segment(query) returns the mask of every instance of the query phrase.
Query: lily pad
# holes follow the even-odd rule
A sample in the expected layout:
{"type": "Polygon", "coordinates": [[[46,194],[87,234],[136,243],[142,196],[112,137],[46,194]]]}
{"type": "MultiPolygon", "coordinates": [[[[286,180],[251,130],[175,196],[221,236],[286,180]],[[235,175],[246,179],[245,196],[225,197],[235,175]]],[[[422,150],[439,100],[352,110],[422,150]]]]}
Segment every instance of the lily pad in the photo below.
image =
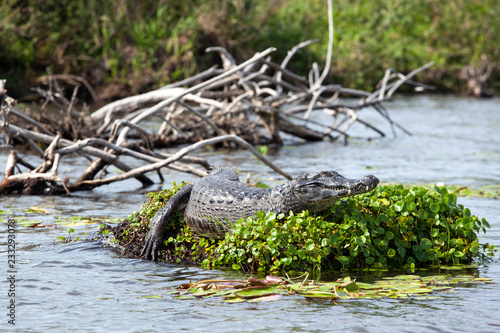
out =
{"type": "Polygon", "coordinates": [[[303,280],[299,283],[290,283],[289,279],[278,285],[269,286],[255,285],[257,279],[249,278],[247,282],[239,281],[233,285],[227,284],[227,280],[220,280],[221,284],[217,284],[217,280],[211,280],[206,283],[200,282],[193,284],[186,284],[181,286],[181,290],[188,293],[174,297],[178,299],[192,299],[196,297],[222,297],[224,302],[233,303],[248,301],[254,302],[273,301],[278,299],[285,295],[294,295],[308,299],[375,299],[379,298],[431,300],[439,297],[438,293],[444,292],[449,293],[454,291],[450,286],[493,283],[490,278],[476,278],[471,275],[459,275],[455,276],[443,275],[438,275],[421,277],[417,275],[398,275],[376,281],[371,284],[355,281],[348,278],[341,279],[343,282],[330,282],[318,283],[312,280],[303,280]],[[240,289],[242,285],[247,287],[240,289]],[[206,290],[203,288],[211,288],[206,290]]]}
{"type": "Polygon", "coordinates": [[[313,292],[301,293],[300,295],[307,298],[322,299],[335,299],[339,298],[335,293],[320,291],[315,291],[317,292],[313,292]]]}
{"type": "Polygon", "coordinates": [[[180,295],[178,296],[174,296],[173,298],[177,299],[186,300],[191,299],[195,299],[195,296],[187,295],[180,295]]]}
{"type": "Polygon", "coordinates": [[[146,295],[141,297],[143,298],[158,299],[163,299],[165,298],[161,295],[146,295]]]}
{"type": "Polygon", "coordinates": [[[238,303],[245,302],[246,300],[242,298],[227,298],[229,299],[225,299],[221,302],[230,303],[238,303]]]}
{"type": "Polygon", "coordinates": [[[273,287],[250,287],[235,292],[234,294],[239,297],[246,298],[252,298],[265,296],[269,296],[277,293],[281,293],[282,289],[277,288],[273,287]]]}

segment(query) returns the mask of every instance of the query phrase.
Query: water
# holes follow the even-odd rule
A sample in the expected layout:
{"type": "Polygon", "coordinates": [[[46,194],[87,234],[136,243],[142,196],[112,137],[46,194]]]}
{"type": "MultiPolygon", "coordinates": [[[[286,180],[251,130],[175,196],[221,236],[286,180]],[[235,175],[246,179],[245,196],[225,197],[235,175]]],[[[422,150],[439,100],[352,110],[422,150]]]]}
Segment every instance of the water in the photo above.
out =
{"type": "MultiPolygon", "coordinates": [[[[447,294],[436,300],[377,300],[343,301],[336,304],[329,301],[312,301],[290,296],[274,302],[227,304],[218,299],[176,300],[165,293],[165,288],[208,278],[247,278],[230,271],[220,271],[128,259],[97,242],[77,242],[61,245],[54,242],[57,236],[65,236],[69,227],[74,228],[79,236],[90,235],[97,230],[98,223],[90,223],[76,219],[69,225],[68,220],[71,216],[124,218],[140,207],[145,198],[138,182],[131,180],[99,188],[90,193],[78,193],[70,197],[0,197],[0,209],[9,209],[20,222],[22,216],[41,224],[36,228],[18,225],[16,233],[16,329],[21,332],[67,331],[94,332],[104,331],[135,332],[167,331],[212,332],[308,332],[343,331],[362,332],[491,332],[499,331],[500,321],[500,265],[498,253],[492,263],[481,265],[477,271],[480,276],[491,278],[498,283],[470,288],[456,288],[455,293],[447,294]],[[45,208],[49,213],[25,213],[27,207],[45,208]],[[165,299],[147,299],[146,295],[162,295],[165,299]]],[[[388,183],[430,183],[459,184],[469,186],[500,184],[500,116],[498,99],[481,101],[445,96],[422,96],[400,99],[387,105],[393,119],[412,132],[412,137],[397,130],[398,136],[394,138],[387,123],[371,110],[362,111],[361,117],[385,131],[388,137],[382,138],[361,126],[353,127],[348,146],[339,142],[308,143],[284,148],[269,157],[292,176],[303,172],[333,169],[350,178],[373,174],[388,183]]],[[[212,164],[236,167],[245,177],[247,172],[252,172],[252,179],[276,184],[285,180],[243,151],[231,151],[213,155],[203,152],[212,164]]],[[[470,208],[474,214],[487,219],[492,227],[481,241],[500,245],[499,201],[495,198],[459,198],[459,202],[470,208]]],[[[2,277],[0,330],[10,330],[14,328],[7,324],[8,285],[2,277]]],[[[7,276],[7,225],[1,223],[0,260],[3,276],[7,276]]],[[[59,170],[61,176],[81,173],[81,165],[76,158],[59,170]]],[[[166,184],[178,180],[196,180],[194,176],[165,171],[166,184]]],[[[0,170],[4,170],[7,154],[0,153],[0,170]]],[[[28,157],[33,164],[39,164],[36,157],[28,157]]]]}

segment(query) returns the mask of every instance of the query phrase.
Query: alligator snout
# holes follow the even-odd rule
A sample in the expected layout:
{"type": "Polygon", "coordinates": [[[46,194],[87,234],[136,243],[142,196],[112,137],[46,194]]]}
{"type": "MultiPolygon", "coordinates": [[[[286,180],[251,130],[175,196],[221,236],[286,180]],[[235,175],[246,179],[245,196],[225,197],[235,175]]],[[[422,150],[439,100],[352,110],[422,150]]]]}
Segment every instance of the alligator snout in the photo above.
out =
{"type": "Polygon", "coordinates": [[[376,177],[372,175],[367,175],[369,176],[365,176],[362,180],[361,178],[362,185],[363,184],[370,187],[373,186],[374,189],[379,183],[379,179],[376,177]]]}
{"type": "Polygon", "coordinates": [[[355,187],[354,191],[352,191],[352,194],[369,192],[370,191],[374,189],[379,183],[379,179],[373,175],[369,175],[359,180],[355,187]]]}
{"type": "Polygon", "coordinates": [[[348,193],[344,193],[340,192],[339,195],[340,196],[354,195],[368,192],[374,189],[379,183],[379,179],[372,175],[370,175],[356,181],[353,180],[349,190],[345,191],[348,193]]]}

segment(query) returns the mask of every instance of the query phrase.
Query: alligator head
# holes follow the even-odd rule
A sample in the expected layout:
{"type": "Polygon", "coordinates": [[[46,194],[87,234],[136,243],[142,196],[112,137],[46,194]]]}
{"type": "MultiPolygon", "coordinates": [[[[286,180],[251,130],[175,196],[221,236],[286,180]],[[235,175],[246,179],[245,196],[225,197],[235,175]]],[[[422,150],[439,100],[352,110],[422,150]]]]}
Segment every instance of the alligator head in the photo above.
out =
{"type": "Polygon", "coordinates": [[[316,173],[306,173],[293,180],[293,193],[298,200],[311,212],[316,212],[327,209],[336,201],[342,198],[368,192],[376,188],[380,180],[372,175],[367,176],[361,179],[350,179],[346,178],[334,171],[323,171],[316,173]]]}

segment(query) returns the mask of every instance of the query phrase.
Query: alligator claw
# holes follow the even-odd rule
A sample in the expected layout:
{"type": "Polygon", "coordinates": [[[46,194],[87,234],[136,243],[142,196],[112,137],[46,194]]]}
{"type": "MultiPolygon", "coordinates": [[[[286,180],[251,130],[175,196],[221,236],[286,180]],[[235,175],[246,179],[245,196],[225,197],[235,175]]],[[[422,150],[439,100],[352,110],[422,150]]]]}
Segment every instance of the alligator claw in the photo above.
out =
{"type": "Polygon", "coordinates": [[[147,260],[157,261],[158,260],[158,256],[160,252],[160,248],[162,240],[162,238],[156,236],[149,233],[146,239],[145,245],[144,246],[141,252],[140,256],[145,258],[147,260]]]}

